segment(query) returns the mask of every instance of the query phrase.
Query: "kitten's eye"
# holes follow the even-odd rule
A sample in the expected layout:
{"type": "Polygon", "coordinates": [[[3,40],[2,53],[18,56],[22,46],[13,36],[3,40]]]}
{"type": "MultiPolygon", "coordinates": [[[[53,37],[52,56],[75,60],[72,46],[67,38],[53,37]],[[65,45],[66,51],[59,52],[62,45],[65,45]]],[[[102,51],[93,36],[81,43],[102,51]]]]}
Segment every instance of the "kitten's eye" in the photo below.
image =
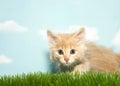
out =
{"type": "Polygon", "coordinates": [[[64,54],[63,50],[59,49],[61,50],[58,50],[58,52],[61,56],[62,55],[64,54]]]}
{"type": "Polygon", "coordinates": [[[70,54],[75,54],[75,49],[71,49],[70,54]]]}

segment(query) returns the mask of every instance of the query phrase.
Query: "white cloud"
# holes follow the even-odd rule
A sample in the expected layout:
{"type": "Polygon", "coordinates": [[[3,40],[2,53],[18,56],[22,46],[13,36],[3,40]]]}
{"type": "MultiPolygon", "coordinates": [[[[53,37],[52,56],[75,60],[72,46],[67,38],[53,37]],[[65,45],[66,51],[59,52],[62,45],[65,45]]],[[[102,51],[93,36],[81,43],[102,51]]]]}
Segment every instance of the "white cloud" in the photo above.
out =
{"type": "MultiPolygon", "coordinates": [[[[83,26],[86,30],[86,40],[89,41],[98,41],[99,39],[98,33],[96,28],[92,27],[83,26]]],[[[70,25],[68,29],[59,29],[53,30],[53,32],[60,33],[72,33],[79,30],[82,26],[74,25],[71,26],[70,25]]],[[[38,32],[39,35],[43,38],[47,38],[47,33],[46,35],[47,31],[46,29],[40,29],[38,32]]]]}
{"type": "Polygon", "coordinates": [[[120,29],[116,34],[113,40],[113,45],[118,46],[120,46],[120,29]]]}
{"type": "Polygon", "coordinates": [[[14,21],[12,20],[8,20],[10,21],[7,21],[0,23],[0,32],[26,32],[28,29],[25,27],[18,24],[14,21]]]}
{"type": "Polygon", "coordinates": [[[41,37],[45,37],[47,34],[47,29],[42,29],[38,30],[38,35],[43,36],[41,37]]]}
{"type": "Polygon", "coordinates": [[[12,62],[12,61],[13,60],[8,57],[4,55],[0,55],[0,64],[8,64],[12,62]]]}
{"type": "Polygon", "coordinates": [[[84,27],[86,31],[86,40],[89,41],[98,41],[99,39],[98,33],[96,28],[94,27],[81,26],[77,25],[73,25],[69,27],[69,31],[72,32],[79,30],[81,27],[84,27]]]}

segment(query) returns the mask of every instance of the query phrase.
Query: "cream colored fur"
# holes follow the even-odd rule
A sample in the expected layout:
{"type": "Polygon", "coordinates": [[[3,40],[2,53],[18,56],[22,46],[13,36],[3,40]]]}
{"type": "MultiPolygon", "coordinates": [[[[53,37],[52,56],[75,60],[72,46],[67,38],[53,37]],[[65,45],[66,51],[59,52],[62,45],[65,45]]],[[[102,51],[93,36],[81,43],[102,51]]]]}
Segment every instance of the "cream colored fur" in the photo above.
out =
{"type": "Polygon", "coordinates": [[[113,72],[120,71],[120,55],[114,53],[110,50],[104,47],[96,45],[95,43],[87,42],[85,40],[85,30],[86,29],[82,28],[80,30],[74,33],[70,34],[57,34],[52,32],[48,30],[47,33],[49,41],[50,47],[50,56],[52,60],[57,62],[59,65],[59,69],[60,67],[61,71],[70,71],[74,73],[79,72],[79,73],[83,72],[92,71],[96,71],[113,72]],[[58,51],[59,49],[63,50],[64,54],[63,55],[59,55],[58,51]],[[75,54],[70,54],[71,49],[75,49],[75,54]],[[65,58],[68,58],[69,60],[67,63],[65,60],[65,58]]]}

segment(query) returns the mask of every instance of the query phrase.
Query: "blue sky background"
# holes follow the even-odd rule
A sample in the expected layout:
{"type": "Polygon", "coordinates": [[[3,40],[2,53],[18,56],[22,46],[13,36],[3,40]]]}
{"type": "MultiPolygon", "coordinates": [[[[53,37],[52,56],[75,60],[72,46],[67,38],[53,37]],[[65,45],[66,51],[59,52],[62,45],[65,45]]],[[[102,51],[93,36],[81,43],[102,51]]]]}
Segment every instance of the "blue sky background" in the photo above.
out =
{"type": "MultiPolygon", "coordinates": [[[[34,72],[42,71],[43,72],[51,71],[50,67],[49,54],[48,55],[49,49],[48,42],[45,35],[45,31],[49,28],[54,31],[60,31],[64,32],[65,30],[67,31],[71,30],[69,28],[73,27],[84,26],[88,27],[89,31],[98,32],[93,36],[98,36],[98,38],[97,43],[113,49],[116,52],[120,52],[120,20],[120,0],[1,0],[0,3],[0,75],[6,74],[10,74],[34,72]]],[[[72,28],[72,31],[74,31],[74,28],[72,28]]]]}

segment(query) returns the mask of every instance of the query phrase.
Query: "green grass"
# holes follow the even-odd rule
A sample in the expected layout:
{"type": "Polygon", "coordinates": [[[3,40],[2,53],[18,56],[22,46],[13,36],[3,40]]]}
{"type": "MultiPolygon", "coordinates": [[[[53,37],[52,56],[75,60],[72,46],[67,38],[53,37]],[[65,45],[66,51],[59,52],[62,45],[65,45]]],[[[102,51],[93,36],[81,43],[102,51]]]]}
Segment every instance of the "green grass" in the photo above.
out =
{"type": "Polygon", "coordinates": [[[30,73],[28,74],[17,75],[11,76],[0,76],[0,86],[120,86],[120,73],[108,73],[110,74],[102,73],[88,73],[81,75],[78,74],[74,75],[73,75],[69,73],[57,73],[53,74],[49,73],[30,73]]]}

